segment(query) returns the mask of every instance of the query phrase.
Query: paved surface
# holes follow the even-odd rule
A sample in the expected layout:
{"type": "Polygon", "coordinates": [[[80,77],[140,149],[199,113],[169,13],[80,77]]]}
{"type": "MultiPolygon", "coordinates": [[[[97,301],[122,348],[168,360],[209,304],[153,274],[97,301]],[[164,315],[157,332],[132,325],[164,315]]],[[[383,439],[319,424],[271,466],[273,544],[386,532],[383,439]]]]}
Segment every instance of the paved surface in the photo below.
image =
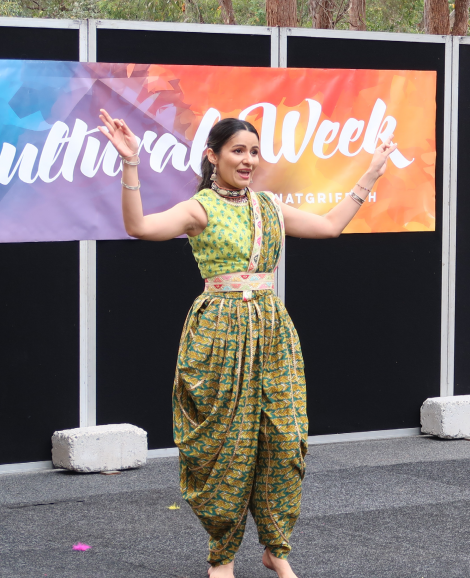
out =
{"type": "MultiPolygon", "coordinates": [[[[311,446],[305,483],[302,515],[293,534],[291,563],[300,578],[470,578],[470,441],[446,441],[422,437],[311,446]]],[[[97,474],[79,475],[64,472],[0,475],[0,578],[179,578],[206,578],[206,535],[187,505],[182,502],[178,488],[178,463],[176,458],[152,459],[145,468],[110,476],[97,474]],[[89,543],[93,548],[86,552],[73,552],[70,547],[77,542],[89,543]],[[178,510],[167,509],[175,502],[182,507],[178,510]]],[[[261,563],[262,548],[257,543],[255,525],[250,521],[236,564],[236,578],[275,578],[261,563]]]]}

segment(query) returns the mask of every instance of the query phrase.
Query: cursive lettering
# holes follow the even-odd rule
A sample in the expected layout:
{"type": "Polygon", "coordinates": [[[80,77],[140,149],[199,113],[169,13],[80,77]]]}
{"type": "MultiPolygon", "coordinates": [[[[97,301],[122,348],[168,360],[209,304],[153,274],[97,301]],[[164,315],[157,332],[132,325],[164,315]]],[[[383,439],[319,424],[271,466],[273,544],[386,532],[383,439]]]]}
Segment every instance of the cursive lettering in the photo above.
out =
{"type": "MultiPolygon", "coordinates": [[[[312,140],[312,152],[318,159],[329,159],[338,153],[347,157],[353,157],[363,150],[372,155],[379,142],[383,142],[397,128],[397,120],[392,116],[386,116],[386,103],[379,98],[375,103],[368,122],[349,117],[341,128],[341,123],[326,119],[319,124],[322,108],[321,103],[307,98],[308,108],[308,120],[300,147],[296,151],[296,135],[299,129],[300,113],[294,110],[288,112],[282,122],[281,144],[278,151],[274,152],[277,115],[277,109],[273,104],[264,102],[251,105],[240,113],[239,118],[243,120],[256,110],[261,108],[263,114],[261,126],[260,151],[262,158],[269,163],[277,164],[283,156],[289,163],[296,163],[306,153],[307,147],[312,140]],[[363,142],[351,153],[349,144],[358,142],[364,132],[363,142]]],[[[69,182],[73,182],[78,160],[82,154],[79,171],[88,178],[94,178],[100,169],[108,176],[115,177],[122,169],[117,152],[109,142],[104,144],[92,135],[99,129],[88,130],[87,124],[82,119],[76,119],[71,133],[66,123],[58,121],[51,126],[41,152],[36,175],[34,169],[39,153],[38,147],[30,143],[26,144],[15,163],[17,148],[8,142],[3,143],[0,155],[0,184],[8,185],[15,175],[24,183],[33,183],[38,178],[46,183],[53,183],[60,175],[69,182]]],[[[222,117],[218,110],[210,107],[203,117],[194,137],[190,150],[172,134],[167,132],[160,135],[152,131],[146,131],[139,141],[139,153],[143,151],[149,155],[150,169],[161,174],[170,163],[178,172],[184,172],[191,168],[197,175],[201,174],[201,161],[211,127],[222,117]]],[[[414,159],[408,160],[397,148],[389,157],[397,168],[402,169],[410,165],[414,159]]]]}

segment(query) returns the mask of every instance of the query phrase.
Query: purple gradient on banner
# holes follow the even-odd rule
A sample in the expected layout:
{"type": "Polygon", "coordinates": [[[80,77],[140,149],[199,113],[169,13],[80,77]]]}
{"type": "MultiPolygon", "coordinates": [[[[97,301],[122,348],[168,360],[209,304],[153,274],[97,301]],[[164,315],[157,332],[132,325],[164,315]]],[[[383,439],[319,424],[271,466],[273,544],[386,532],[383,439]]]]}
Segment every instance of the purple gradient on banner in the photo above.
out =
{"type": "MultiPolygon", "coordinates": [[[[97,128],[99,108],[106,108],[113,117],[123,118],[141,139],[145,131],[152,131],[159,136],[170,132],[181,144],[191,145],[178,130],[177,112],[190,107],[183,101],[177,80],[171,83],[170,89],[142,97],[143,80],[135,77],[139,70],[135,70],[131,79],[127,77],[127,64],[123,65],[14,61],[4,61],[1,71],[7,69],[0,82],[0,124],[2,140],[16,147],[14,168],[27,142],[37,147],[38,153],[31,175],[37,173],[42,150],[51,126],[58,121],[65,123],[71,135],[78,118],[91,131],[97,128]],[[43,120],[39,130],[21,129],[22,119],[37,115],[39,110],[43,120]],[[4,89],[5,81],[21,78],[13,95],[4,89]],[[38,99],[39,88],[44,99],[38,99]],[[59,75],[65,71],[70,77],[59,75]],[[16,117],[12,123],[12,114],[16,117]]],[[[94,177],[85,176],[80,169],[89,137],[99,140],[98,161],[108,141],[101,133],[95,132],[84,138],[73,172],[73,179],[70,183],[61,175],[50,184],[38,178],[31,184],[18,179],[18,171],[8,184],[0,186],[0,242],[106,239],[128,239],[122,222],[120,172],[113,176],[104,174],[101,163],[94,177]]],[[[183,172],[175,169],[169,161],[163,172],[155,172],[150,166],[150,154],[142,154],[139,175],[142,186],[142,199],[145,213],[163,211],[194,194],[197,184],[196,174],[189,168],[183,172]]],[[[66,143],[53,163],[50,174],[53,178],[61,168],[67,149],[66,143]]],[[[141,65],[141,76],[145,77],[148,67],[141,65]]],[[[113,169],[118,170],[119,164],[117,160],[113,169]]],[[[188,147],[186,163],[190,159],[188,147]]]]}

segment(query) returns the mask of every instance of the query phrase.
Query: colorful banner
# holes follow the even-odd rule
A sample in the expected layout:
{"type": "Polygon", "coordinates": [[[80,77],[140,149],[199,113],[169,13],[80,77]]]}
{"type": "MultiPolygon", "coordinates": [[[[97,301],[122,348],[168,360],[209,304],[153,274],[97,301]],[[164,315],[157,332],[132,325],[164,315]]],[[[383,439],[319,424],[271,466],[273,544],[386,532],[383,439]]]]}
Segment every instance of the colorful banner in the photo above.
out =
{"type": "Polygon", "coordinates": [[[253,190],[272,190],[285,202],[306,211],[323,215],[342,200],[368,167],[375,148],[393,131],[399,147],[391,156],[385,176],[379,180],[372,194],[348,227],[347,232],[433,231],[435,227],[435,118],[436,72],[406,71],[259,68],[23,61],[0,61],[0,242],[45,241],[128,238],[122,223],[120,200],[121,167],[116,151],[97,129],[99,108],[106,108],[113,117],[123,118],[141,140],[139,173],[145,214],[162,211],[194,195],[208,131],[219,118],[238,117],[252,122],[260,132],[261,162],[254,179],[253,190]]]}

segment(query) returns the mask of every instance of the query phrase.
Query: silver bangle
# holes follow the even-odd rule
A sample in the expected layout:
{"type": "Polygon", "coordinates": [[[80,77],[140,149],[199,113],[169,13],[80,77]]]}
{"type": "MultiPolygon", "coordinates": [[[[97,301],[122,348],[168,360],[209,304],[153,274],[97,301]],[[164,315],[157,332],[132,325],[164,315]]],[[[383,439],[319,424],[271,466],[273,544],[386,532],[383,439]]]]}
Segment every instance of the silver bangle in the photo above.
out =
{"type": "Polygon", "coordinates": [[[140,164],[140,159],[137,155],[137,160],[134,162],[127,160],[128,158],[132,158],[130,157],[122,157],[121,155],[122,163],[125,164],[133,166],[136,166],[140,164]]]}
{"type": "Polygon", "coordinates": [[[138,185],[136,186],[131,186],[123,182],[122,178],[121,181],[121,185],[125,188],[129,190],[136,190],[140,189],[140,180],[138,181],[138,185]]]}
{"type": "Polygon", "coordinates": [[[360,207],[365,201],[365,199],[363,199],[357,195],[357,194],[352,191],[351,191],[348,193],[353,201],[355,201],[360,207]]]}

